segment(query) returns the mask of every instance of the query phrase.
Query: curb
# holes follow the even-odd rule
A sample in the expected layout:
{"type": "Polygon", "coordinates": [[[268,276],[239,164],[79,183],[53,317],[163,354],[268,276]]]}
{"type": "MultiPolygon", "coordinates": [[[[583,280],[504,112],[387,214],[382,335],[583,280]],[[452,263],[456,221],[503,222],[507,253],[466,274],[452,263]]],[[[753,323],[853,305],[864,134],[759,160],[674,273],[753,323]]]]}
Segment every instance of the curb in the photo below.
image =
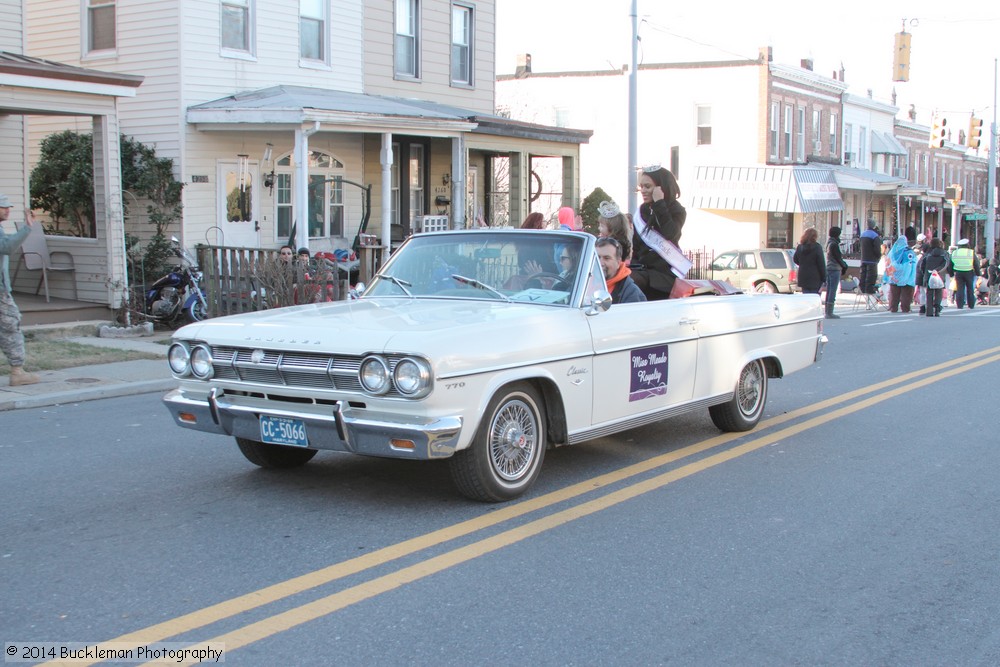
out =
{"type": "Polygon", "coordinates": [[[12,400],[0,401],[0,412],[16,409],[47,407],[71,403],[85,402],[91,400],[157,392],[165,392],[177,387],[177,380],[172,378],[168,379],[153,380],[114,384],[89,388],[77,389],[25,397],[12,400]]]}

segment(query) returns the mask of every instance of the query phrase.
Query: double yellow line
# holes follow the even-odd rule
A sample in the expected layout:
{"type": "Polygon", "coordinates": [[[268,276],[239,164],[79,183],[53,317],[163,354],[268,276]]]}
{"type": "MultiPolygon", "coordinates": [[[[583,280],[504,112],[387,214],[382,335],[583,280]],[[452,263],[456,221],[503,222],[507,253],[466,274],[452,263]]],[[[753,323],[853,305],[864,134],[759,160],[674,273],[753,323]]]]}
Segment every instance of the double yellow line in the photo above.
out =
{"type": "MultiPolygon", "coordinates": [[[[812,415],[816,416],[767,433],[742,444],[547,515],[313,601],[276,614],[190,647],[224,644],[227,651],[239,648],[518,542],[551,529],[608,508],[776,442],[944,379],[1000,360],[1000,347],[995,347],[873,384],[760,422],[758,433],[812,415]]],[[[107,641],[116,644],[149,645],[215,623],[468,535],[543,510],[747,436],[747,433],[727,433],[575,484],[540,497],[505,506],[483,516],[464,521],[175,618],[107,641]]]]}

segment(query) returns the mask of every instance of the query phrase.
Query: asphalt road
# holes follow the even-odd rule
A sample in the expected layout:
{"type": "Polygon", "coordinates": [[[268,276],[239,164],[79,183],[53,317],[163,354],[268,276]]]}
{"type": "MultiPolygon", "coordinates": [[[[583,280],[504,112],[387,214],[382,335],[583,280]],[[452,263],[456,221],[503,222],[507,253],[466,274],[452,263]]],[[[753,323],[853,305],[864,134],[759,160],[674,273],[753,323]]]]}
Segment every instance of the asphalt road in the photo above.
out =
{"type": "Polygon", "coordinates": [[[946,313],[941,319],[868,313],[825,324],[830,343],[822,363],[771,384],[765,421],[751,434],[720,434],[702,412],[548,454],[539,482],[526,499],[503,505],[471,504],[452,490],[446,465],[371,459],[324,453],[300,471],[256,470],[227,439],[175,428],[156,394],[5,413],[0,444],[0,632],[5,644],[124,641],[224,645],[229,665],[801,665],[995,665],[1000,663],[1000,512],[1000,457],[992,395],[1000,380],[1000,307],[946,313]]]}

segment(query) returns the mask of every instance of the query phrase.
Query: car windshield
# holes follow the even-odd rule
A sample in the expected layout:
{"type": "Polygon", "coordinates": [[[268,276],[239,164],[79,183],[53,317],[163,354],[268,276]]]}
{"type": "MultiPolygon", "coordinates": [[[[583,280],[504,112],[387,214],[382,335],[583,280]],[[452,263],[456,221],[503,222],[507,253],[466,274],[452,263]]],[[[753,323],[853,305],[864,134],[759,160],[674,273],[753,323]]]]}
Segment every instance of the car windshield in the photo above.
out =
{"type": "Polygon", "coordinates": [[[563,232],[504,230],[467,230],[414,236],[401,247],[378,273],[365,293],[365,297],[459,298],[525,302],[554,305],[568,305],[575,291],[581,275],[580,259],[585,250],[586,237],[581,234],[563,232]]]}

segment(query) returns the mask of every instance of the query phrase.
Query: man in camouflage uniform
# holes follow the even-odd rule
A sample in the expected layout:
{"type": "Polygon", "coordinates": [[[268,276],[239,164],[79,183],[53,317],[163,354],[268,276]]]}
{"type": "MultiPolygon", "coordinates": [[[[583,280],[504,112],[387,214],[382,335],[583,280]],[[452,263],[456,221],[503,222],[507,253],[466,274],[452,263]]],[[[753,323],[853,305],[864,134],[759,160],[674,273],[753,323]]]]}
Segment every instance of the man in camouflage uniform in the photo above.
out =
{"type": "MultiPolygon", "coordinates": [[[[17,386],[38,383],[40,379],[35,375],[24,371],[25,351],[23,334],[20,329],[21,315],[11,295],[12,286],[9,275],[9,257],[23,242],[35,224],[30,211],[26,211],[27,224],[12,234],[6,234],[0,226],[0,347],[6,356],[11,366],[9,386],[17,386]]],[[[11,210],[11,200],[4,194],[0,194],[0,224],[9,218],[11,210]]]]}

